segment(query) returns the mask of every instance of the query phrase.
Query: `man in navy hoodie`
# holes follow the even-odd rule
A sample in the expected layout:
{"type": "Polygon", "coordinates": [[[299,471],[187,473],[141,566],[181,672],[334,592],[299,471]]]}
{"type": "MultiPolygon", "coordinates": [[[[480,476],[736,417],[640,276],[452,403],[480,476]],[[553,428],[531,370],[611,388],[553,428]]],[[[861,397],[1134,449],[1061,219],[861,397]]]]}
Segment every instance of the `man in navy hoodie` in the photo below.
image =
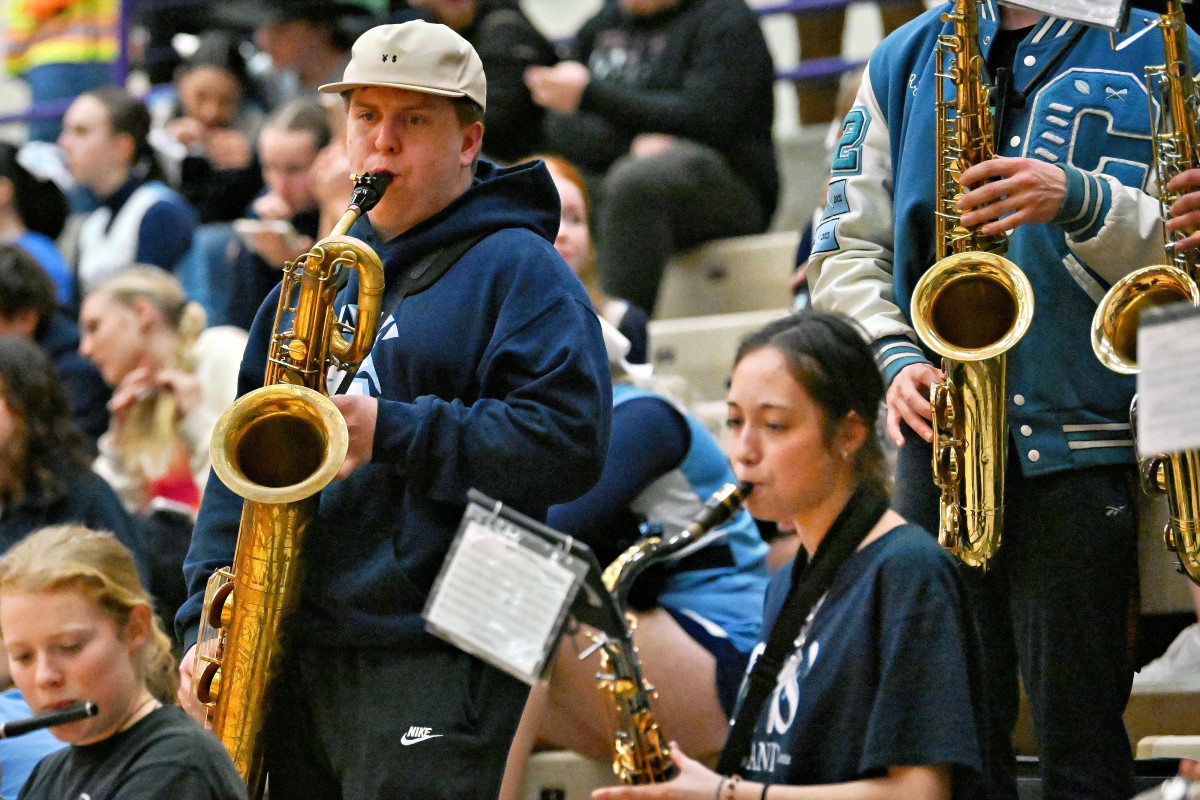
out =
{"type": "MultiPolygon", "coordinates": [[[[321,494],[320,509],[301,556],[304,572],[298,612],[291,617],[289,648],[273,701],[266,763],[273,800],[317,797],[494,799],[510,742],[525,700],[526,685],[425,633],[420,613],[460,521],[471,486],[542,520],[549,506],[579,496],[595,482],[603,465],[610,425],[608,367],[600,328],[583,289],[553,248],[559,214],[555,185],[540,161],[502,170],[478,159],[487,86],[477,54],[466,41],[445,26],[415,21],[376,27],[358,39],[343,82],[320,87],[343,95],[348,109],[347,150],[354,172],[390,172],[392,180],[379,204],[350,232],[377,250],[390,285],[434,252],[482,236],[437,282],[385,310],[373,352],[364,361],[348,392],[333,398],[350,428],[349,451],[339,477],[321,494]]],[[[181,671],[187,693],[205,582],[214,569],[231,562],[242,501],[214,478],[208,485],[185,570],[191,597],[175,619],[187,653],[181,671]]],[[[261,386],[278,288],[259,311],[242,366],[240,393],[261,386]]],[[[354,275],[334,305],[341,320],[354,321],[358,283],[354,275]]]]}

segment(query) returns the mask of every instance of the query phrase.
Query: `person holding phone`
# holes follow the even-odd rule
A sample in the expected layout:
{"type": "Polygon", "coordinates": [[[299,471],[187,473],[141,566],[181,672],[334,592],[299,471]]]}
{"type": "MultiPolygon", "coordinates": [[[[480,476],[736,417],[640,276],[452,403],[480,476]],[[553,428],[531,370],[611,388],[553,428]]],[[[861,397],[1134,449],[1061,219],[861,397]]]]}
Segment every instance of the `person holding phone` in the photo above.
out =
{"type": "MultiPolygon", "coordinates": [[[[218,310],[213,322],[249,329],[263,298],[281,281],[283,264],[306,252],[323,232],[318,230],[320,198],[316,192],[312,169],[320,153],[331,141],[327,111],[315,100],[302,98],[290,101],[272,114],[259,133],[258,150],[266,190],[251,203],[248,217],[233,222],[240,243],[227,267],[229,274],[213,276],[209,290],[216,296],[210,303],[218,310]]],[[[340,176],[348,188],[350,184],[346,174],[340,176]]]]}

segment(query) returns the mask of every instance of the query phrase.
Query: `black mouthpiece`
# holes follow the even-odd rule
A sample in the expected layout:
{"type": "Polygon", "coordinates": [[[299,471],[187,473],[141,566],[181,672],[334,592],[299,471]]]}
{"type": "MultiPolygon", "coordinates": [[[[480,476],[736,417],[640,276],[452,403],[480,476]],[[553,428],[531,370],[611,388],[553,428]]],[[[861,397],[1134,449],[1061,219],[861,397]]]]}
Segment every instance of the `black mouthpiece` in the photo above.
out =
{"type": "Polygon", "coordinates": [[[351,195],[350,206],[359,208],[360,213],[364,214],[370,211],[382,198],[393,177],[390,173],[383,172],[381,173],[365,173],[354,177],[355,184],[351,195]]]}
{"type": "Polygon", "coordinates": [[[726,522],[737,512],[745,498],[754,487],[749,482],[743,482],[737,485],[727,484],[711,496],[703,508],[694,519],[689,528],[696,536],[726,522]]]}
{"type": "Polygon", "coordinates": [[[0,739],[20,736],[41,729],[70,723],[94,716],[98,713],[98,707],[94,702],[88,701],[73,705],[67,708],[41,714],[25,719],[0,724],[0,739]]]}

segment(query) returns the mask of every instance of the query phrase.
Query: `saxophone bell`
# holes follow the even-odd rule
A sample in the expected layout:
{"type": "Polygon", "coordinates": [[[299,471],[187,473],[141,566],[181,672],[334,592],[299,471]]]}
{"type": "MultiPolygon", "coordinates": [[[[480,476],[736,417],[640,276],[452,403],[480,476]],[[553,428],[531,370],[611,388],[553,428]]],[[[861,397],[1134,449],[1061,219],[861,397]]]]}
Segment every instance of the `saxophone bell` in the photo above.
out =
{"type": "Polygon", "coordinates": [[[206,588],[192,689],[193,709],[198,705],[217,738],[227,747],[252,799],[263,797],[266,776],[263,766],[267,699],[281,663],[283,622],[297,603],[300,584],[299,556],[308,529],[316,518],[320,491],[333,479],[344,461],[349,441],[346,422],[326,393],[325,379],[332,368],[352,374],[374,343],[384,286],[383,266],[377,254],[365,243],[346,234],[357,220],[380,200],[392,176],[383,174],[357,176],[352,203],[331,233],[296,260],[285,265],[267,359],[264,386],[240,397],[222,414],[212,433],[211,456],[214,472],[244,503],[232,566],[214,571],[206,588]],[[359,275],[356,325],[338,323],[332,304],[353,269],[359,275]]]}
{"type": "MultiPolygon", "coordinates": [[[[1100,301],[1092,321],[1091,336],[1093,349],[1100,362],[1115,373],[1131,375],[1138,372],[1137,333],[1141,315],[1148,309],[1179,301],[1200,307],[1200,252],[1179,252],[1173,245],[1188,234],[1182,231],[1172,232],[1166,228],[1171,206],[1179,196],[1166,188],[1173,176],[1200,165],[1200,122],[1195,111],[1200,105],[1200,94],[1194,81],[1187,43],[1186,22],[1181,0],[1168,0],[1167,10],[1156,22],[1164,42],[1164,64],[1146,67],[1150,117],[1155,121],[1152,142],[1154,168],[1160,192],[1161,229],[1168,263],[1136,269],[1115,283],[1100,301]]],[[[1200,585],[1200,450],[1150,456],[1139,463],[1143,489],[1149,494],[1167,494],[1169,519],[1162,535],[1167,548],[1178,556],[1180,571],[1200,585]]],[[[1130,424],[1136,448],[1137,396],[1130,406],[1130,424]]]]}
{"type": "Polygon", "coordinates": [[[1004,462],[1007,437],[1005,378],[1006,353],[1025,335],[1033,316],[1033,291],[1028,279],[1013,263],[995,253],[971,252],[957,254],[942,260],[923,275],[913,292],[912,319],[920,340],[941,357],[944,379],[931,387],[934,480],[941,491],[939,537],[940,544],[969,566],[985,569],[1000,545],[1003,525],[1004,462]]]}

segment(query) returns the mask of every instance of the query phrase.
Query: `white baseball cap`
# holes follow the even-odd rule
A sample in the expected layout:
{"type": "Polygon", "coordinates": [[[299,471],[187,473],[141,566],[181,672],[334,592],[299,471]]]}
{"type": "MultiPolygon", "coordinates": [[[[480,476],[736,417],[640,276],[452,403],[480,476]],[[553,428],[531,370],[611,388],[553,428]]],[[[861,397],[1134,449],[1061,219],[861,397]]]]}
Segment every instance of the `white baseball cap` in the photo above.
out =
{"type": "Polygon", "coordinates": [[[358,87],[375,86],[404,89],[449,97],[466,97],[486,109],[486,79],[480,58],[470,43],[446,25],[415,20],[404,23],[375,26],[361,35],[353,46],[351,59],[344,72],[343,81],[319,86],[320,92],[341,93],[358,87]]]}

